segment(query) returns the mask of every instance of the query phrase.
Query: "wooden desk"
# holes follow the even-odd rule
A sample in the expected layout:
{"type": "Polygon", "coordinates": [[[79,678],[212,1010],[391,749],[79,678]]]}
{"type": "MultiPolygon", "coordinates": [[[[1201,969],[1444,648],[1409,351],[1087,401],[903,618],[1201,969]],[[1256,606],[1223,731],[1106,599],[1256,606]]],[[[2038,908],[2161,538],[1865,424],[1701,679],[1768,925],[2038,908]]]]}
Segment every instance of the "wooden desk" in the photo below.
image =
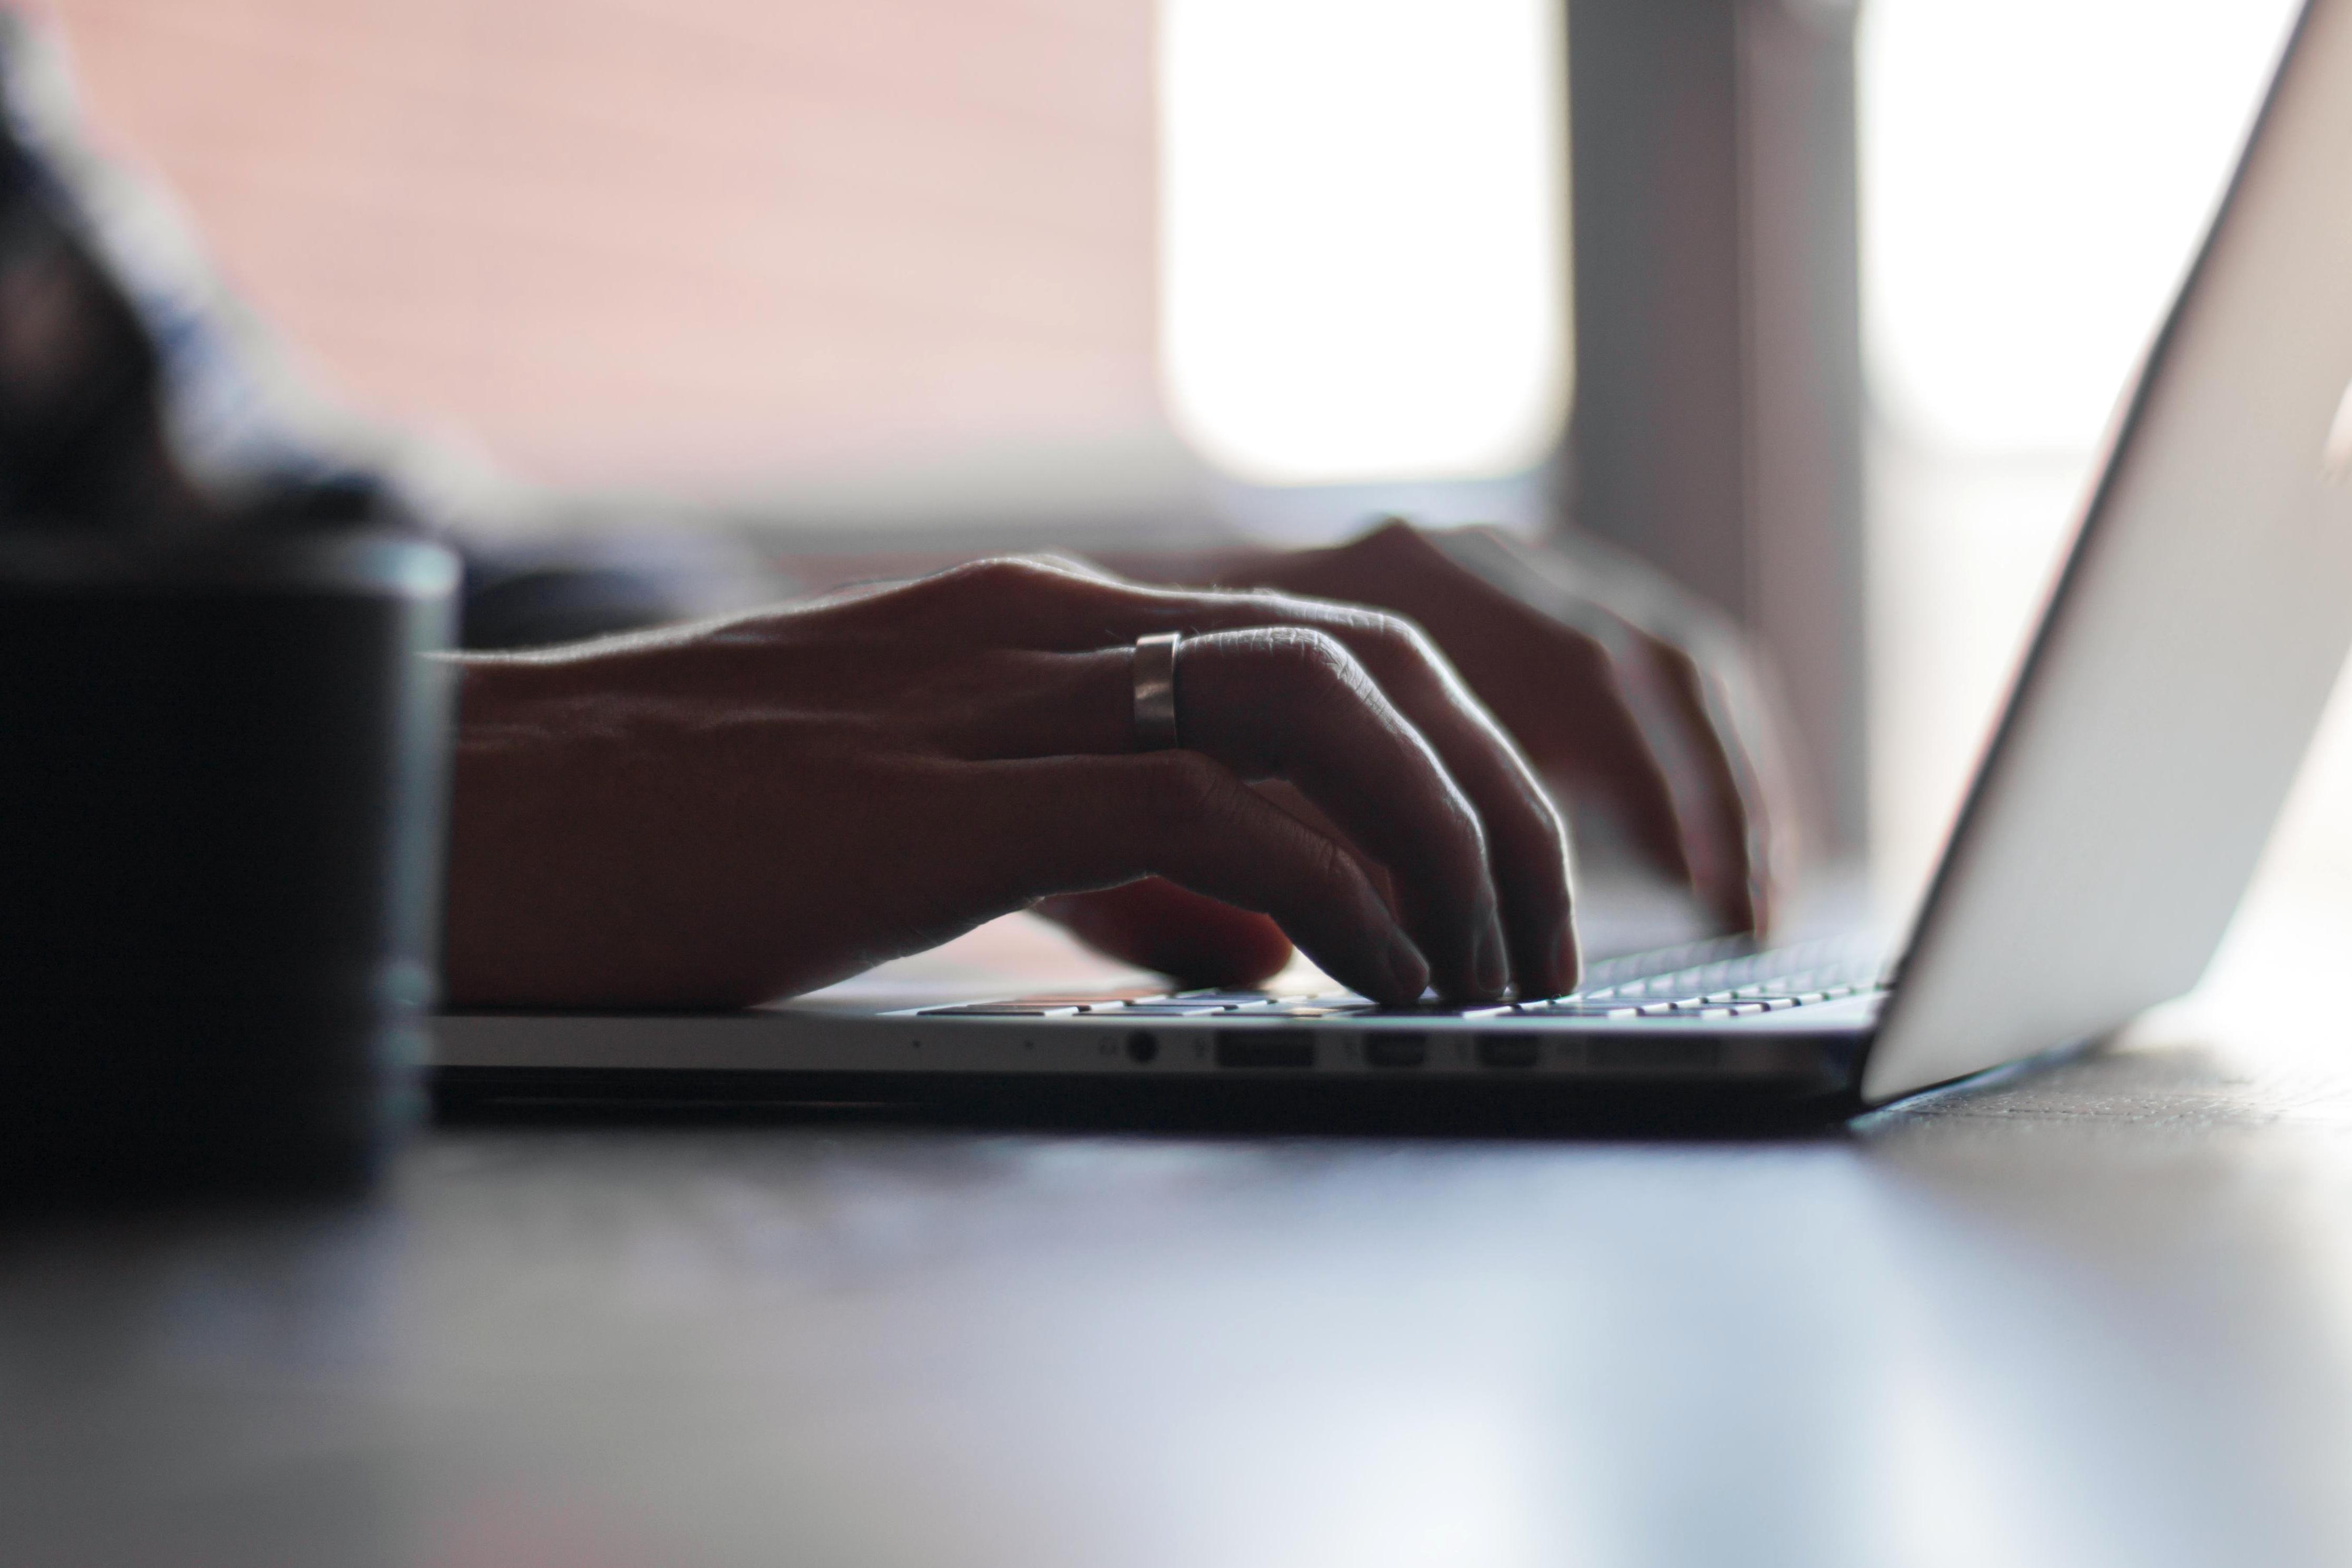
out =
{"type": "Polygon", "coordinates": [[[0,1253],[0,1563],[61,1568],[119,1563],[499,1568],[761,1563],[1254,1566],[1261,1564],[2308,1564],[2352,1563],[2352,1035],[2342,998],[2284,1014],[2277,981],[2312,961],[2341,978],[2337,936],[2298,925],[2226,1007],[2151,1019],[2122,1051],[2041,1077],[1918,1104],[1819,1140],[1749,1145],[1344,1143],[961,1135],[836,1128],[445,1129],[420,1141],[385,1198],[362,1211],[80,1226],[11,1237],[0,1253]]]}

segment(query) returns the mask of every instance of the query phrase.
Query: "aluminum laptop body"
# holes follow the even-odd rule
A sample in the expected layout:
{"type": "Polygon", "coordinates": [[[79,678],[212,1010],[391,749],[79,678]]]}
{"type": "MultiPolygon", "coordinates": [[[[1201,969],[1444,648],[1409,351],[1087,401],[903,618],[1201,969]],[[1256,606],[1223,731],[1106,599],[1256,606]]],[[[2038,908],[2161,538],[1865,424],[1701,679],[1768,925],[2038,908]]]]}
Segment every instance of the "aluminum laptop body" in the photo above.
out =
{"type": "Polygon", "coordinates": [[[1229,996],[975,997],[948,1008],[814,1000],[725,1015],[471,1014],[439,1020],[434,1086],[446,1105],[591,1102],[938,1104],[1018,1117],[1060,1110],[1150,1118],[1357,1115],[1421,1126],[1466,1113],[1537,1125],[1626,1107],[1831,1116],[2095,1039],[2198,982],[2244,891],[2352,641],[2352,0],[2308,0],[2216,219],[2119,418],[2074,544],[1925,901],[1893,967],[1862,971],[1836,946],[1759,961],[1728,945],[1598,967],[1570,1002],[1452,1012],[1381,1013],[1358,998],[1229,996]]]}

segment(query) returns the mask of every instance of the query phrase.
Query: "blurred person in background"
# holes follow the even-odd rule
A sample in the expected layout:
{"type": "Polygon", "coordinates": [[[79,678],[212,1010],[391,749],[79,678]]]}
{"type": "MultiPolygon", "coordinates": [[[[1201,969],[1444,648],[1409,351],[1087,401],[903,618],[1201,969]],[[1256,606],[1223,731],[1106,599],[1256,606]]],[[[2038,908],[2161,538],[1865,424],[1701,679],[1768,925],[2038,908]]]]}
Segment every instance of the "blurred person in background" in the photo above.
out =
{"type": "Polygon", "coordinates": [[[1724,620],[1626,559],[1580,538],[1541,549],[1493,528],[1427,533],[1391,518],[1339,548],[1122,556],[1117,571],[1070,557],[985,560],[912,581],[868,584],[772,608],[710,615],[709,575],[684,550],[633,567],[546,568],[467,548],[420,442],[343,417],[302,387],[157,196],[82,144],[54,47],[20,17],[0,11],[0,79],[7,117],[0,232],[0,487],[9,530],[194,538],[220,527],[334,528],[390,521],[439,532],[469,559],[448,873],[446,986],[465,1005],[741,1006],[814,988],[1028,906],[1108,954],[1199,984],[1243,985],[1272,975],[1298,945],[1337,979],[1383,1000],[1560,993],[1578,977],[1563,801],[1686,886],[1721,930],[1761,930],[1790,858],[1790,821],[1751,657],[1724,620]],[[1139,752],[1131,704],[1136,640],[1177,632],[1179,748],[1139,752]]]}

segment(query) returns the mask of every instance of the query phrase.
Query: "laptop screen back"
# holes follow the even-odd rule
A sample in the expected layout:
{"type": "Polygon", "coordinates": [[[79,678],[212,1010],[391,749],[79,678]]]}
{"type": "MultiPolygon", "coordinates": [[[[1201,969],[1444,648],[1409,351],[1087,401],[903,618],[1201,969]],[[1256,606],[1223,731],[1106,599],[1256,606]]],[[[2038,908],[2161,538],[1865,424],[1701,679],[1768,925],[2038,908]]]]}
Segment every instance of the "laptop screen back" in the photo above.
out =
{"type": "Polygon", "coordinates": [[[2310,0],[2226,199],[2123,417],[2068,561],[1926,903],[1864,1080],[1874,1102],[2097,1034],[2196,984],[2235,911],[2352,642],[2352,0],[2310,0]]]}

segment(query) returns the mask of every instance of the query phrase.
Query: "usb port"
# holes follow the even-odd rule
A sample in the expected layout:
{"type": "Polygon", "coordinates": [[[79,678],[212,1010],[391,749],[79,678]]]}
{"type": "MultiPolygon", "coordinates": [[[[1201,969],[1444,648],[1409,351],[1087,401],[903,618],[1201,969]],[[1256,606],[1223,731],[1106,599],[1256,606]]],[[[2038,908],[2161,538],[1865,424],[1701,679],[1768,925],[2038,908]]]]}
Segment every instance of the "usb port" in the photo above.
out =
{"type": "Polygon", "coordinates": [[[1216,1062],[1220,1068],[1308,1070],[1317,1063],[1313,1035],[1307,1030],[1250,1030],[1220,1033],[1215,1043],[1216,1062]]]}
{"type": "Polygon", "coordinates": [[[1483,1066],[1492,1069],[1527,1069],[1535,1067],[1539,1060],[1541,1038],[1532,1034],[1483,1034],[1476,1039],[1475,1048],[1478,1060],[1483,1066]]]}
{"type": "Polygon", "coordinates": [[[1362,1037],[1363,1056],[1368,1067],[1389,1069],[1415,1069],[1423,1067],[1427,1061],[1428,1046],[1426,1034],[1415,1032],[1370,1032],[1362,1037]]]}
{"type": "Polygon", "coordinates": [[[1721,1043],[1711,1038],[1596,1039],[1590,1045],[1590,1062],[1593,1069],[1609,1071],[1692,1071],[1714,1069],[1720,1064],[1721,1043]]]}

